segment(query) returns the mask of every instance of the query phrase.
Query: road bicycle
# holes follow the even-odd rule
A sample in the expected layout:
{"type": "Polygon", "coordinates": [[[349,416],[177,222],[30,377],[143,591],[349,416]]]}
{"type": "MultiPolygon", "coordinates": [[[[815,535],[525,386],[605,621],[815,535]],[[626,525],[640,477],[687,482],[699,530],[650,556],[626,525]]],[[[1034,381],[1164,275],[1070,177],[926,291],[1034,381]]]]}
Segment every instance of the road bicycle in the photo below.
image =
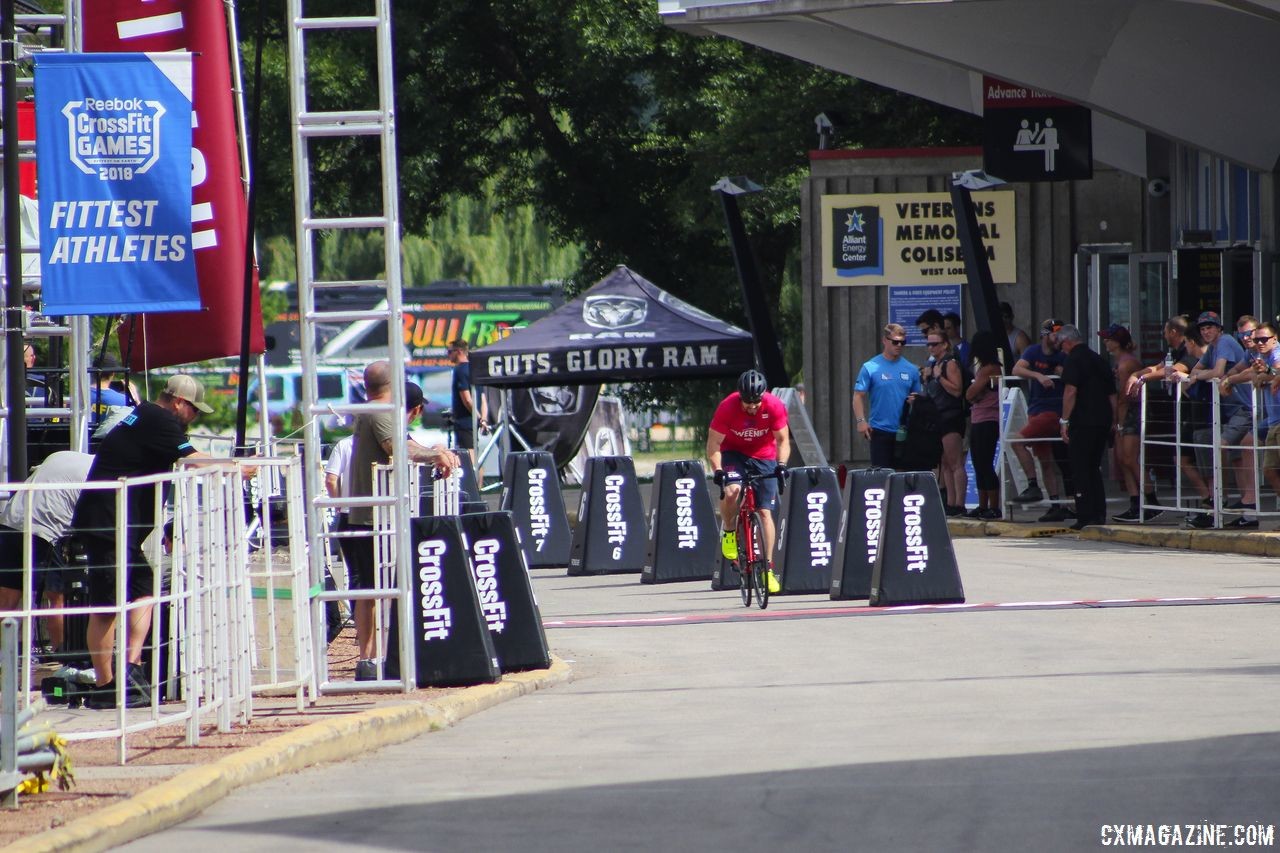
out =
{"type": "Polygon", "coordinates": [[[734,564],[739,573],[740,591],[744,607],[749,607],[752,601],[753,591],[759,608],[763,610],[768,607],[769,593],[767,574],[769,567],[768,554],[764,553],[763,523],[756,502],[756,485],[764,480],[778,479],[780,496],[785,489],[786,467],[778,466],[773,472],[766,474],[745,474],[735,471],[717,471],[714,482],[720,487],[720,499],[724,499],[726,485],[741,483],[737,530],[738,558],[734,564]]]}

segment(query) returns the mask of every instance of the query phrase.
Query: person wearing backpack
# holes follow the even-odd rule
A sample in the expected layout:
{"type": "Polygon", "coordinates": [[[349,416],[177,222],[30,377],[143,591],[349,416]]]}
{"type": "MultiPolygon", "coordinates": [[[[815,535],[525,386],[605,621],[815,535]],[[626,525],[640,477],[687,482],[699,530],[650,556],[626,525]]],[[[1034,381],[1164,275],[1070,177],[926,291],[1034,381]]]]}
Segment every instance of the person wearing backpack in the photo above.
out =
{"type": "Polygon", "coordinates": [[[966,424],[964,371],[944,332],[930,331],[925,342],[930,355],[922,377],[925,392],[938,409],[942,449],[939,478],[946,489],[946,516],[963,515],[967,484],[963,442],[966,424]]]}

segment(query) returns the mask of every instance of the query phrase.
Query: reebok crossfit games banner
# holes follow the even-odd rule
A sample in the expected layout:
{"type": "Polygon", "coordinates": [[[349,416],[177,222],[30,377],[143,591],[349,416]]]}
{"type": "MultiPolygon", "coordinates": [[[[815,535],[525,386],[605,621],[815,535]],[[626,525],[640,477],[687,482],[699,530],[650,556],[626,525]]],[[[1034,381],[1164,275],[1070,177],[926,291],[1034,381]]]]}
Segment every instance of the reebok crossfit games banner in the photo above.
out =
{"type": "Polygon", "coordinates": [[[192,247],[192,73],[189,53],[148,54],[37,54],[35,75],[43,311],[49,316],[199,310],[200,301],[192,247]]]}

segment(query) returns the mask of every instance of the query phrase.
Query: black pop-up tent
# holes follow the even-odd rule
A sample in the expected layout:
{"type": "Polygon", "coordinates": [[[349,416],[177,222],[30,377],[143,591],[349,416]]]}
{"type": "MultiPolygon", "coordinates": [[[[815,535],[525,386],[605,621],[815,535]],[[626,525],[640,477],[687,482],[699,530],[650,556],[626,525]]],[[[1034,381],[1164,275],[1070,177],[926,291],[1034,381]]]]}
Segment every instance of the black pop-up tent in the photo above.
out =
{"type": "Polygon", "coordinates": [[[472,383],[501,387],[568,386],[647,379],[734,376],[754,366],[753,342],[749,333],[708,314],[671,295],[621,264],[594,286],[566,304],[506,338],[472,352],[470,360],[472,383]]]}

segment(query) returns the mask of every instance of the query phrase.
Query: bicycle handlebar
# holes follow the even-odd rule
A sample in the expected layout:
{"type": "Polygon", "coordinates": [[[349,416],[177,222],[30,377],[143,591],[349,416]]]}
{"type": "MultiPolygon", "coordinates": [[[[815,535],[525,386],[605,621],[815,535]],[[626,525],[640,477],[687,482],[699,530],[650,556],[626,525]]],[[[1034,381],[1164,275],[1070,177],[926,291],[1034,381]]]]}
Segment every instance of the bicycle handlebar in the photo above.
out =
{"type": "Polygon", "coordinates": [[[720,487],[720,499],[724,498],[726,486],[735,483],[740,483],[748,488],[759,482],[770,479],[777,479],[779,483],[779,494],[783,493],[785,489],[786,477],[789,470],[783,465],[778,465],[773,472],[766,474],[745,474],[732,470],[716,470],[713,475],[713,482],[720,487]]]}

